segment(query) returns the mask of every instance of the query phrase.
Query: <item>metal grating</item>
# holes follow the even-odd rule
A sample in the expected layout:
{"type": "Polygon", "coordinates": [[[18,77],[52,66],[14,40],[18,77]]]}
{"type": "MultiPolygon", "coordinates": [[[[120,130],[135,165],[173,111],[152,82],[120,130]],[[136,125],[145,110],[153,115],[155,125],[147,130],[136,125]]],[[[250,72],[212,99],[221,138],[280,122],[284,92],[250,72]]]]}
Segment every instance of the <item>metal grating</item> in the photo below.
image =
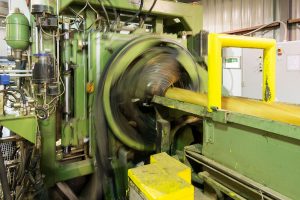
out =
{"type": "Polygon", "coordinates": [[[16,147],[15,142],[2,142],[4,143],[0,143],[0,147],[3,155],[4,161],[9,161],[17,159],[16,147]]]}
{"type": "MultiPolygon", "coordinates": [[[[1,142],[0,145],[0,149],[6,166],[9,161],[11,161],[17,159],[16,147],[15,142],[1,142]]],[[[9,184],[11,184],[13,181],[15,177],[15,171],[16,171],[15,167],[5,169],[7,170],[7,175],[9,184]]],[[[2,188],[0,182],[0,199],[4,199],[2,188]]]]}

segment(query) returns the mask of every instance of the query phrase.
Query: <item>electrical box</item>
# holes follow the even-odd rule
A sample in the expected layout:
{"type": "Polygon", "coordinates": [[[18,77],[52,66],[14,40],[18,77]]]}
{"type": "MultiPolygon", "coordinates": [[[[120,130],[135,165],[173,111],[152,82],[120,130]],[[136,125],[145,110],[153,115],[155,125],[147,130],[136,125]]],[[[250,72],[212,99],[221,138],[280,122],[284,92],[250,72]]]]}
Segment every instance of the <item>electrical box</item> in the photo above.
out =
{"type": "Polygon", "coordinates": [[[300,80],[300,39],[299,41],[295,41],[283,42],[277,43],[277,65],[276,70],[277,76],[276,85],[277,101],[289,103],[300,104],[300,94],[299,90],[300,80]]]}
{"type": "Polygon", "coordinates": [[[0,85],[9,85],[10,83],[10,76],[6,74],[2,74],[1,76],[0,74],[0,85]]]}
{"type": "Polygon", "coordinates": [[[242,49],[240,48],[224,48],[223,51],[223,85],[226,89],[227,90],[229,95],[232,96],[241,96],[242,92],[242,88],[241,81],[242,77],[241,64],[242,49]]]}
{"type": "MultiPolygon", "coordinates": [[[[260,49],[250,49],[244,48],[239,50],[235,48],[225,48],[223,51],[223,86],[229,91],[229,95],[234,96],[239,96],[257,99],[262,99],[263,56],[263,51],[260,49]]],[[[276,101],[295,104],[300,104],[300,95],[299,91],[300,79],[300,41],[289,41],[287,42],[281,42],[277,43],[276,79],[276,101]]]]}

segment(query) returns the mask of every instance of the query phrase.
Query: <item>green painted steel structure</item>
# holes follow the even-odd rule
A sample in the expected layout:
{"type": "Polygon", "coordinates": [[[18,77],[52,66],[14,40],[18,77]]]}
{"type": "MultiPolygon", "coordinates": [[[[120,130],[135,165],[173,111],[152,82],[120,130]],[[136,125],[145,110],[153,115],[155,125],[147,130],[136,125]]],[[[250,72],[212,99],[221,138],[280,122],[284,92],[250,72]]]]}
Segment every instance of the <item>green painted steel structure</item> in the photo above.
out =
{"type": "MultiPolygon", "coordinates": [[[[223,110],[218,110],[211,113],[207,112],[206,107],[198,106],[162,97],[155,96],[153,102],[175,109],[190,113],[202,117],[204,122],[203,133],[203,144],[199,150],[203,156],[212,160],[266,187],[279,196],[284,199],[297,199],[300,195],[298,188],[300,181],[300,163],[299,159],[300,151],[300,127],[246,115],[231,112],[223,110]]],[[[248,196],[247,198],[251,199],[254,197],[248,196]]]]}
{"type": "MultiPolygon", "coordinates": [[[[203,26],[202,13],[203,15],[202,7],[197,5],[183,3],[168,1],[159,0],[153,9],[152,14],[165,19],[169,18],[173,20],[175,18],[181,19],[187,31],[193,31],[194,34],[199,33],[203,26]]],[[[139,1],[117,0],[112,0],[111,2],[105,1],[103,3],[106,7],[119,9],[124,11],[128,11],[135,12],[139,9],[139,1]]],[[[69,6],[74,5],[83,5],[87,2],[80,0],[62,0],[60,3],[60,12],[66,10],[69,6]]],[[[147,12],[153,4],[153,0],[146,0],[144,3],[143,12],[147,12]]],[[[89,3],[95,6],[99,6],[100,4],[98,0],[89,0],[89,3]]]]}
{"type": "Polygon", "coordinates": [[[43,174],[45,174],[45,180],[47,186],[52,186],[56,183],[62,181],[68,180],[77,177],[87,175],[93,173],[93,160],[89,159],[81,161],[64,164],[59,162],[57,159],[56,144],[56,131],[57,129],[56,124],[56,120],[55,116],[51,116],[48,120],[40,121],[40,129],[42,137],[42,152],[41,161],[43,174]]]}
{"type": "MultiPolygon", "coordinates": [[[[94,91],[98,90],[98,83],[101,75],[105,67],[115,52],[119,50],[126,43],[134,38],[144,34],[144,30],[139,34],[132,34],[128,35],[112,33],[102,33],[99,31],[90,30],[85,33],[80,34],[76,33],[72,39],[66,43],[66,47],[63,53],[63,57],[67,57],[71,54],[70,61],[75,67],[74,82],[74,118],[71,123],[72,128],[68,128],[62,133],[63,137],[63,143],[75,145],[79,143],[84,137],[95,138],[95,132],[94,123],[98,122],[93,120],[95,116],[94,109],[96,92],[86,93],[86,84],[94,86],[94,91]],[[84,42],[90,44],[83,47],[84,42]],[[71,44],[71,49],[69,50],[69,44],[71,44]]],[[[191,31],[198,33],[202,27],[202,11],[200,6],[195,6],[186,4],[163,1],[159,1],[151,13],[158,17],[154,26],[157,33],[163,33],[162,28],[158,28],[159,24],[163,27],[162,21],[158,20],[161,18],[168,18],[172,20],[176,17],[183,21],[186,31],[191,31]]],[[[134,12],[138,10],[138,6],[127,1],[111,1],[112,4],[104,2],[105,7],[113,7],[121,10],[134,12]]],[[[60,12],[64,12],[70,6],[82,6],[86,2],[80,1],[75,1],[65,0],[60,2],[60,12]]],[[[49,165],[44,162],[43,167],[45,172],[54,170],[56,161],[49,165]]],[[[96,18],[88,11],[85,13],[87,24],[90,24],[96,18]]],[[[90,139],[90,155],[93,156],[95,149],[95,139],[90,139]]],[[[152,4],[152,1],[146,1],[143,12],[147,12],[152,4]]],[[[99,1],[88,1],[94,6],[100,6],[99,1]]],[[[49,182],[49,186],[62,179],[58,177],[54,180],[49,182]]],[[[53,131],[51,140],[54,141],[53,126],[49,131],[53,131]]],[[[44,154],[48,154],[50,146],[45,150],[44,154]]],[[[176,38],[176,36],[165,35],[164,37],[176,38]]],[[[52,155],[50,160],[55,160],[54,155],[52,155]]],[[[73,174],[68,177],[76,177],[76,174],[73,174]]],[[[184,46],[188,46],[185,42],[184,46]]],[[[80,164],[77,168],[81,168],[80,164]]],[[[49,140],[50,133],[47,139],[49,140]]]]}
{"type": "MultiPolygon", "coordinates": [[[[102,33],[99,31],[91,31],[86,34],[75,34],[73,39],[69,41],[64,41],[64,50],[62,54],[63,60],[69,60],[74,67],[74,118],[67,124],[62,122],[62,145],[79,145],[83,143],[84,138],[95,138],[95,130],[94,125],[97,121],[94,114],[96,93],[99,87],[98,83],[101,75],[104,69],[112,58],[116,56],[115,53],[122,49],[128,51],[126,58],[130,57],[134,58],[137,56],[136,49],[132,48],[131,50],[124,47],[128,42],[138,37],[141,42],[138,48],[150,47],[154,44],[161,42],[160,39],[168,41],[176,41],[175,35],[168,35],[154,36],[150,34],[148,36],[140,37],[140,34],[133,34],[127,35],[115,33],[102,33]],[[86,84],[90,84],[94,86],[94,92],[88,93],[86,89],[86,84]],[[80,48],[77,46],[85,42],[85,39],[90,45],[80,48]]],[[[56,132],[57,128],[56,120],[56,116],[52,115],[50,119],[44,120],[40,124],[42,135],[43,146],[42,167],[44,173],[51,178],[46,179],[46,184],[50,186],[57,182],[92,173],[93,171],[93,157],[95,150],[95,140],[91,140],[89,154],[92,158],[87,158],[86,162],[77,162],[73,164],[60,164],[55,153],[56,132]],[[78,165],[75,171],[74,165],[78,165]],[[62,169],[65,173],[59,173],[62,169]],[[76,173],[80,171],[80,174],[76,173]],[[63,174],[65,176],[59,176],[63,174]]],[[[194,65],[187,65],[193,61],[186,55],[182,54],[179,58],[183,64],[190,67],[194,65]]],[[[207,76],[205,71],[199,68],[202,78],[201,82],[202,92],[206,85],[206,80],[207,76]]],[[[108,98],[103,101],[108,115],[110,107],[106,104],[109,99],[109,95],[108,98]]],[[[112,118],[107,118],[108,122],[113,129],[118,126],[111,121],[112,118]]],[[[183,47],[187,45],[186,41],[181,41],[183,47]]],[[[122,73],[120,65],[116,73],[122,73]]],[[[140,144],[130,145],[137,149],[140,144]]],[[[124,65],[123,70],[126,70],[126,65],[124,65]]],[[[120,136],[123,137],[122,133],[119,132],[120,136]]],[[[143,145],[140,148],[145,149],[143,145]]],[[[129,145],[130,142],[124,144],[129,145]]],[[[190,74],[192,76],[197,74],[190,74]]]]}
{"type": "Polygon", "coordinates": [[[111,88],[122,74],[127,70],[130,64],[138,57],[151,48],[163,44],[168,45],[173,48],[178,50],[178,54],[177,57],[178,61],[188,73],[192,84],[200,84],[199,91],[205,91],[206,87],[206,72],[200,70],[203,69],[198,66],[184,46],[187,46],[186,41],[182,41],[183,45],[177,42],[173,36],[166,35],[158,36],[149,35],[147,36],[137,37],[131,41],[127,43],[122,48],[114,58],[114,59],[110,64],[108,75],[107,75],[104,87],[104,97],[103,101],[106,118],[113,132],[117,137],[121,141],[128,146],[134,149],[141,151],[154,151],[155,149],[154,144],[148,145],[143,144],[142,142],[131,138],[124,134],[120,128],[118,124],[114,118],[113,113],[111,109],[112,105],[110,103],[110,92],[111,88]],[[201,80],[198,79],[201,77],[201,80]]]}
{"type": "MultiPolygon", "coordinates": [[[[48,119],[37,121],[36,116],[28,116],[20,117],[4,116],[0,118],[0,124],[12,130],[32,143],[36,143],[38,126],[41,134],[42,150],[41,160],[43,172],[47,186],[52,186],[58,182],[94,173],[94,159],[96,144],[95,125],[99,119],[95,115],[96,92],[100,88],[98,84],[101,76],[108,64],[112,67],[104,87],[104,98],[102,103],[112,134],[109,134],[110,145],[110,151],[114,152],[121,147],[120,143],[139,151],[154,150],[154,146],[146,146],[125,136],[119,129],[111,113],[110,106],[110,88],[114,83],[115,79],[126,70],[127,64],[150,47],[160,42],[169,43],[177,48],[189,47],[188,40],[178,39],[176,34],[164,34],[166,27],[179,20],[185,32],[198,33],[202,27],[202,10],[201,6],[164,1],[160,1],[153,9],[152,15],[157,16],[153,25],[154,34],[150,34],[141,29],[137,29],[131,34],[122,34],[97,30],[94,26],[86,31],[77,31],[71,34],[70,38],[61,41],[61,61],[72,66],[73,85],[72,100],[72,119],[68,121],[61,119],[57,113],[50,115],[48,119]],[[88,152],[83,160],[71,162],[61,162],[56,142],[60,137],[62,146],[83,146],[89,140],[88,152]],[[174,41],[181,44],[176,45],[174,41]]],[[[152,102],[203,118],[203,144],[196,146],[198,154],[219,164],[262,185],[275,194],[296,200],[300,195],[298,188],[300,184],[300,128],[296,126],[220,110],[208,113],[206,108],[161,97],[155,96],[152,102]]],[[[16,49],[25,50],[29,44],[29,24],[18,13],[7,17],[8,32],[7,42],[12,41],[11,46],[16,49]],[[26,30],[20,35],[10,34],[20,28],[26,30]]],[[[190,55],[183,50],[178,54],[178,59],[193,79],[200,75],[200,91],[207,92],[207,72],[202,68],[197,68],[197,72],[190,70],[195,64],[190,55]]],[[[120,155],[113,155],[111,163],[119,180],[116,190],[121,194],[126,193],[126,171],[130,164],[120,158],[126,150],[121,150],[120,155]]],[[[104,5],[108,8],[115,8],[130,13],[137,11],[139,6],[127,0],[117,0],[110,3],[104,0],[104,5]]],[[[78,12],[86,2],[78,0],[62,0],[59,5],[60,13],[68,13],[68,8],[73,7],[78,12]]],[[[54,55],[56,50],[52,38],[44,38],[43,51],[47,50],[54,55]]],[[[88,10],[82,13],[86,18],[86,24],[91,25],[95,19],[92,11],[88,10]]],[[[194,138],[181,138],[177,145],[182,149],[186,143],[190,143],[194,138]]],[[[146,0],[142,12],[146,13],[152,5],[152,1],[146,0]]],[[[98,0],[89,0],[90,5],[101,8],[98,0]]],[[[38,52],[33,41],[32,46],[32,53],[38,52]]],[[[32,32],[35,25],[32,15],[32,32]]],[[[241,193],[251,199],[249,195],[241,193]]],[[[228,191],[220,186],[224,191],[228,191]]],[[[234,188],[230,189],[236,192],[234,188]]]]}
{"type": "Polygon", "coordinates": [[[37,119],[35,115],[23,116],[21,116],[17,117],[13,115],[11,116],[4,116],[0,117],[0,125],[5,127],[19,135],[29,141],[33,143],[36,143],[36,140],[38,123],[37,119]]]}

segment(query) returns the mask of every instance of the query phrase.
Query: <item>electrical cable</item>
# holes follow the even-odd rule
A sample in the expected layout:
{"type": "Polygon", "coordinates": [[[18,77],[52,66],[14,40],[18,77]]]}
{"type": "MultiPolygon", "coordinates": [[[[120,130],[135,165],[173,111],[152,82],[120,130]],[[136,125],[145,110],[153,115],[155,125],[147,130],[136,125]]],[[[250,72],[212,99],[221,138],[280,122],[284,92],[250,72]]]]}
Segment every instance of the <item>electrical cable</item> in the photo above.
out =
{"type": "Polygon", "coordinates": [[[89,0],[86,0],[86,6],[85,5],[84,9],[83,9],[77,14],[79,15],[86,7],[87,5],[96,13],[97,17],[93,23],[86,29],[83,30],[85,31],[89,30],[92,26],[93,25],[98,21],[101,19],[100,15],[96,9],[89,3],[89,0]]]}
{"type": "Polygon", "coordinates": [[[77,13],[76,17],[80,15],[82,11],[83,12],[85,10],[88,5],[87,0],[86,3],[84,7],[77,13]]]}
{"type": "Polygon", "coordinates": [[[147,13],[145,17],[145,19],[150,15],[157,2],[157,0],[154,0],[153,4],[152,5],[147,13]]]}
{"type": "Polygon", "coordinates": [[[113,10],[115,18],[115,23],[117,23],[118,19],[118,14],[116,9],[115,6],[114,7],[111,1],[112,0],[106,0],[108,1],[110,5],[113,10]]]}
{"type": "Polygon", "coordinates": [[[88,31],[90,30],[93,25],[97,22],[101,20],[101,18],[98,18],[94,20],[92,24],[90,24],[90,26],[85,29],[80,30],[79,28],[78,30],[83,32],[88,31]]]}
{"type": "Polygon", "coordinates": [[[18,98],[14,93],[10,92],[5,92],[5,95],[11,95],[16,101],[18,98]]]}
{"type": "Polygon", "coordinates": [[[104,5],[103,4],[102,0],[98,0],[99,4],[100,3],[103,10],[105,14],[108,25],[109,27],[110,21],[110,20],[106,9],[104,5]]]}
{"type": "Polygon", "coordinates": [[[124,23],[127,24],[131,22],[137,18],[140,14],[142,11],[144,3],[144,0],[141,0],[139,9],[135,14],[134,16],[133,16],[124,23]]]}
{"type": "MultiPolygon", "coordinates": [[[[77,17],[79,17],[83,20],[81,21],[84,21],[84,18],[80,16],[81,12],[83,12],[88,5],[88,4],[87,0],[85,5],[78,13],[74,11],[71,7],[70,8],[71,11],[74,12],[75,16],[75,21],[77,21],[77,17]]],[[[79,26],[77,25],[78,30],[79,28],[79,26]]]]}
{"type": "Polygon", "coordinates": [[[119,19],[118,21],[118,14],[116,9],[113,5],[110,0],[108,0],[109,5],[112,7],[115,18],[115,20],[113,24],[110,23],[110,19],[109,18],[108,13],[102,1],[104,0],[98,0],[98,1],[101,5],[102,9],[104,12],[107,22],[108,28],[107,30],[111,30],[114,24],[118,23],[119,19]]]}
{"type": "MultiPolygon", "coordinates": [[[[72,13],[75,14],[75,19],[73,23],[74,24],[76,25],[77,29],[74,30],[80,31],[79,28],[82,23],[83,23],[84,19],[83,17],[79,15],[78,18],[79,16],[81,20],[80,21],[79,25],[75,22],[77,22],[77,14],[75,10],[74,10],[70,7],[68,8],[72,11],[70,12],[74,12],[72,13]]],[[[71,30],[70,32],[72,32],[71,30]]]]}
{"type": "Polygon", "coordinates": [[[73,32],[72,31],[61,33],[63,34],[52,34],[48,33],[43,29],[41,25],[39,27],[42,32],[49,37],[52,37],[50,38],[55,37],[59,37],[63,36],[67,33],[73,32]]]}
{"type": "Polygon", "coordinates": [[[0,91],[0,92],[5,93],[9,92],[7,91],[18,92],[19,93],[24,104],[26,103],[26,98],[23,92],[20,90],[18,89],[9,88],[5,89],[0,91]]]}
{"type": "MultiPolygon", "coordinates": [[[[80,14],[75,12],[77,11],[75,11],[71,8],[69,8],[75,15],[75,20],[74,24],[76,24],[77,28],[76,30],[79,31],[84,32],[89,30],[94,24],[102,19],[101,15],[97,14],[97,17],[89,27],[85,29],[81,29],[79,28],[82,22],[84,22],[84,18],[77,14],[80,14]],[[81,19],[82,19],[79,25],[76,23],[78,15],[81,19]]],[[[63,34],[69,33],[75,31],[73,30],[71,31],[66,32],[63,34]]]]}
{"type": "Polygon", "coordinates": [[[45,119],[50,115],[55,112],[56,109],[55,106],[51,106],[53,107],[49,106],[62,96],[65,92],[65,86],[62,80],[61,75],[59,78],[61,83],[63,87],[63,91],[58,95],[55,97],[49,102],[43,105],[35,105],[35,108],[37,112],[35,113],[37,114],[39,119],[45,119]],[[44,115],[39,115],[38,111],[39,113],[40,111],[44,113],[44,115]],[[47,108],[44,107],[47,106],[47,108]]]}
{"type": "Polygon", "coordinates": [[[250,35],[265,28],[269,26],[274,23],[280,23],[280,24],[284,29],[284,41],[287,41],[288,39],[287,32],[288,32],[286,23],[285,23],[282,21],[273,21],[273,22],[263,25],[256,29],[252,31],[242,35],[245,36],[250,35]]]}
{"type": "Polygon", "coordinates": [[[63,92],[60,93],[62,94],[60,94],[55,97],[48,103],[45,105],[49,105],[48,106],[52,104],[55,100],[62,96],[65,92],[65,86],[62,80],[61,75],[59,78],[62,84],[63,88],[63,92]]]}
{"type": "Polygon", "coordinates": [[[36,107],[35,110],[36,110],[36,114],[39,119],[44,120],[48,118],[48,114],[47,110],[42,107],[36,107]]]}
{"type": "Polygon", "coordinates": [[[140,26],[141,27],[145,26],[144,25],[144,23],[145,21],[152,12],[152,11],[155,6],[157,2],[157,0],[154,0],[152,5],[145,16],[140,26]]]}
{"type": "Polygon", "coordinates": [[[100,16],[98,12],[99,11],[95,11],[97,10],[90,4],[88,0],[87,1],[87,3],[92,10],[97,14],[97,18],[100,16]]]}

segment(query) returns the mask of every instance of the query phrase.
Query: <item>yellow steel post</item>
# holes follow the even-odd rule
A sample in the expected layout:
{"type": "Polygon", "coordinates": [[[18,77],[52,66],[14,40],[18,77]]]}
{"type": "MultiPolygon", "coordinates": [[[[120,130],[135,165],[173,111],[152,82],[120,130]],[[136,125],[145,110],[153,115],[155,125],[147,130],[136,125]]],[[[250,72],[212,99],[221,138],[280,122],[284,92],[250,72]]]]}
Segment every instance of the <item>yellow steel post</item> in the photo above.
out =
{"type": "Polygon", "coordinates": [[[264,64],[263,73],[263,100],[267,102],[273,102],[275,99],[276,83],[275,85],[276,79],[275,81],[276,71],[276,44],[273,44],[275,45],[267,49],[265,49],[264,54],[264,59],[263,66],[264,64]]]}
{"type": "Polygon", "coordinates": [[[212,107],[216,107],[220,108],[221,107],[222,83],[222,67],[221,69],[222,63],[222,46],[221,42],[218,38],[218,34],[209,34],[208,39],[208,100],[209,98],[208,104],[208,108],[210,112],[212,108],[212,107]]]}
{"type": "Polygon", "coordinates": [[[222,48],[227,47],[253,48],[262,49],[264,50],[264,54],[263,81],[263,100],[267,102],[272,102],[275,98],[275,76],[276,54],[276,41],[273,39],[259,38],[249,37],[210,33],[208,39],[208,103],[208,111],[212,111],[215,107],[221,109],[222,87],[222,48]]]}

